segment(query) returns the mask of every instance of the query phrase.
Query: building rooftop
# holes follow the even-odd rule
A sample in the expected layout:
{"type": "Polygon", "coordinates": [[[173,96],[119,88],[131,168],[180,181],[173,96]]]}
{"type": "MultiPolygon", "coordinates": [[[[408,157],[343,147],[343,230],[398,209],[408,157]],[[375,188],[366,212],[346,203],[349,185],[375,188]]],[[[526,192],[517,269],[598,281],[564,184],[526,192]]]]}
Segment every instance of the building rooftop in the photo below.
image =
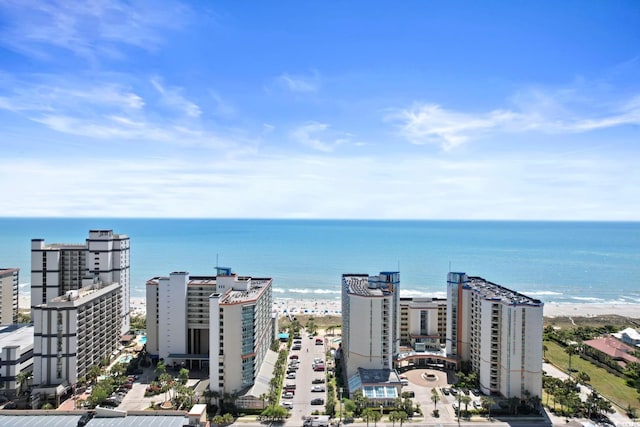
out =
{"type": "Polygon", "coordinates": [[[584,341],[584,345],[586,345],[602,352],[614,359],[626,363],[635,362],[640,364],[640,359],[630,354],[636,349],[610,336],[607,337],[584,341]]]}
{"type": "Polygon", "coordinates": [[[0,326],[0,349],[8,347],[27,347],[33,344],[34,325],[16,324],[12,324],[10,325],[6,325],[0,326]]]}
{"type": "Polygon", "coordinates": [[[238,282],[246,282],[247,287],[241,290],[235,289],[229,289],[220,300],[220,304],[233,304],[257,300],[271,282],[271,279],[263,278],[259,278],[253,279],[249,277],[238,277],[238,282]]]}
{"type": "Polygon", "coordinates": [[[484,299],[498,301],[512,305],[519,305],[542,306],[543,304],[541,300],[531,298],[527,296],[512,290],[488,281],[480,277],[468,277],[468,282],[465,282],[465,287],[472,289],[481,294],[484,299]]]}
{"type": "Polygon", "coordinates": [[[120,289],[120,284],[116,282],[117,283],[109,283],[105,284],[101,283],[88,286],[75,290],[69,291],[64,295],[51,299],[47,305],[58,305],[71,302],[74,305],[81,305],[87,301],[97,296],[111,292],[111,291],[120,289]]]}
{"type": "Polygon", "coordinates": [[[342,274],[343,285],[349,294],[362,296],[377,297],[387,296],[393,293],[393,283],[382,281],[380,276],[370,276],[366,274],[342,274]]]}

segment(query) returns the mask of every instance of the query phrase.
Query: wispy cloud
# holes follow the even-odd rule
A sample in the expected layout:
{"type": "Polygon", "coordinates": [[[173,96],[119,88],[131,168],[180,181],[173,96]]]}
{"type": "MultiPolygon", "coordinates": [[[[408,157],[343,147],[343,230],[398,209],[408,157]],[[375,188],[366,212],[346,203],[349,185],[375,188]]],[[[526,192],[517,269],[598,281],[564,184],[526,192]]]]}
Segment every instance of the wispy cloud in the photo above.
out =
{"type": "Polygon", "coordinates": [[[407,108],[396,109],[386,115],[385,120],[396,124],[401,135],[413,144],[438,144],[445,150],[450,150],[469,141],[491,135],[513,133],[536,132],[559,134],[564,133],[579,133],[631,124],[635,125],[640,124],[640,94],[622,101],[611,102],[603,99],[594,99],[570,90],[564,90],[552,92],[534,89],[518,93],[511,98],[512,108],[495,109],[487,112],[468,112],[446,109],[439,104],[417,102],[407,108]]]}
{"type": "Polygon", "coordinates": [[[339,135],[329,131],[329,125],[325,123],[311,122],[300,126],[294,129],[291,133],[292,138],[298,142],[315,150],[323,152],[332,152],[339,145],[349,142],[349,138],[348,135],[339,135]]]}
{"type": "Polygon", "coordinates": [[[293,92],[318,92],[320,85],[320,79],[317,72],[310,76],[296,75],[292,75],[288,73],[283,73],[275,80],[282,86],[293,92]]]}
{"type": "Polygon", "coordinates": [[[201,109],[197,104],[189,100],[182,94],[183,90],[181,88],[173,87],[165,87],[159,77],[155,77],[151,79],[151,83],[156,90],[161,96],[161,101],[166,105],[179,111],[183,114],[190,117],[199,117],[201,114],[201,109]]]}
{"type": "Polygon", "coordinates": [[[163,3],[163,7],[159,7],[151,2],[138,1],[128,2],[117,0],[95,0],[88,2],[70,2],[62,0],[45,1],[29,0],[7,0],[0,3],[0,9],[6,17],[0,33],[0,43],[13,50],[27,55],[43,59],[54,56],[49,50],[50,46],[66,50],[82,58],[94,60],[99,57],[122,58],[124,54],[122,48],[126,46],[147,50],[154,50],[161,44],[165,36],[164,31],[177,28],[182,24],[187,13],[186,8],[176,3],[163,3]]]}

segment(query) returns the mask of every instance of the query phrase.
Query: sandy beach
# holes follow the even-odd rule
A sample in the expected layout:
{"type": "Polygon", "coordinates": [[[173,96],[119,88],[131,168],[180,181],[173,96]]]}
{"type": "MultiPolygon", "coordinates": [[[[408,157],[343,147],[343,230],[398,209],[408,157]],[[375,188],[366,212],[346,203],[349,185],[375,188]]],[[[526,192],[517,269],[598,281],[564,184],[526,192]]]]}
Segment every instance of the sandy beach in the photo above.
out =
{"type": "MultiPolygon", "coordinates": [[[[615,315],[637,319],[640,319],[640,304],[584,303],[546,303],[544,307],[544,316],[549,318],[560,317],[593,317],[611,315],[615,315]]],[[[282,316],[295,315],[330,316],[341,316],[341,301],[337,299],[306,299],[284,298],[275,298],[273,304],[273,311],[282,316]]],[[[146,302],[144,298],[131,298],[131,310],[133,315],[143,317],[146,313],[146,302]]],[[[19,309],[28,309],[30,305],[29,295],[19,297],[19,309]]]]}

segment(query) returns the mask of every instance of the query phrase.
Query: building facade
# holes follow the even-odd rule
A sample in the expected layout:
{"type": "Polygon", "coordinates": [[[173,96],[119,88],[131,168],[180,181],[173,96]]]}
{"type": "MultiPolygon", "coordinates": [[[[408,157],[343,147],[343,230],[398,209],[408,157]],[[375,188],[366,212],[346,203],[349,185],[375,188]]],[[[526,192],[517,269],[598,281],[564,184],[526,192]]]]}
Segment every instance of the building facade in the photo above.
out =
{"type": "Polygon", "coordinates": [[[366,274],[342,274],[342,335],[341,356],[343,367],[346,371],[347,379],[358,375],[358,368],[369,370],[392,370],[394,357],[399,352],[400,336],[400,285],[399,272],[382,272],[376,276],[370,276],[366,274]]]}
{"type": "Polygon", "coordinates": [[[34,328],[34,342],[33,383],[44,387],[61,384],[75,384],[79,378],[86,376],[91,365],[99,365],[101,360],[116,353],[120,344],[121,331],[120,327],[122,300],[121,284],[115,283],[104,284],[97,281],[75,290],[70,290],[65,295],[51,299],[47,304],[41,304],[32,308],[34,328]]]}
{"type": "Polygon", "coordinates": [[[19,268],[0,268],[0,325],[6,325],[16,323],[18,322],[19,283],[19,268]]]}
{"type": "Polygon", "coordinates": [[[446,341],[446,299],[438,298],[400,298],[400,345],[417,351],[432,350],[440,350],[446,341]]]}
{"type": "Polygon", "coordinates": [[[254,384],[274,337],[274,322],[272,314],[272,279],[236,276],[229,268],[218,268],[216,276],[191,276],[186,272],[175,272],[166,277],[156,277],[147,281],[146,293],[147,299],[147,350],[153,358],[162,359],[168,364],[204,368],[208,367],[210,374],[210,390],[222,393],[238,393],[254,384]]]}
{"type": "Polygon", "coordinates": [[[16,379],[19,373],[23,372],[27,373],[32,372],[33,366],[33,339],[34,327],[31,325],[24,325],[13,324],[0,327],[0,392],[10,398],[16,395],[18,392],[27,390],[28,384],[20,384],[16,379]]]}
{"type": "Polygon", "coordinates": [[[274,338],[272,314],[272,279],[245,277],[232,274],[230,269],[219,268],[217,278],[217,291],[209,297],[210,347],[210,390],[219,393],[238,393],[249,388],[254,384],[274,338]]]}
{"type": "Polygon", "coordinates": [[[89,235],[84,244],[45,244],[44,239],[32,239],[31,248],[31,303],[32,311],[35,306],[48,303],[52,299],[65,295],[69,291],[78,290],[87,279],[100,281],[104,283],[119,283],[122,302],[119,315],[120,333],[124,334],[130,330],[130,240],[126,235],[116,234],[111,230],[90,230],[89,235]]]}
{"type": "Polygon", "coordinates": [[[459,367],[463,363],[469,363],[471,370],[478,374],[479,386],[483,393],[503,396],[509,398],[514,397],[523,398],[528,393],[532,396],[542,397],[542,353],[543,303],[539,300],[531,298],[478,277],[470,277],[463,273],[450,272],[447,281],[447,327],[446,350],[447,356],[456,359],[459,367]]]}

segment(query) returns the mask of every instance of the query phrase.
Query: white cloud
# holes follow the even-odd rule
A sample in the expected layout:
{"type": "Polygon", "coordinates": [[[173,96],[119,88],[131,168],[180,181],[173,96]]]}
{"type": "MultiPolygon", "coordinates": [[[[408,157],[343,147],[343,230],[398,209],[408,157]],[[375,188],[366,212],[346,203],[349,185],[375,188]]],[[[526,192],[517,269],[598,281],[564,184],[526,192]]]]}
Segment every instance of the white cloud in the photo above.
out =
{"type": "Polygon", "coordinates": [[[293,92],[317,92],[320,86],[319,77],[317,73],[315,73],[311,76],[302,76],[298,75],[294,76],[287,73],[282,73],[277,79],[278,82],[289,90],[293,92]]]}
{"type": "Polygon", "coordinates": [[[9,0],[1,3],[0,6],[8,18],[0,31],[0,42],[11,49],[24,54],[42,59],[53,57],[48,47],[55,47],[69,51],[78,56],[93,61],[101,57],[124,58],[123,47],[134,46],[139,49],[154,50],[161,44],[165,36],[162,32],[182,26],[187,10],[179,4],[163,2],[163,7],[158,7],[152,2],[137,1],[129,2],[114,0],[95,0],[88,2],[70,2],[62,0],[43,1],[33,0],[9,0]]]}
{"type": "Polygon", "coordinates": [[[56,161],[11,158],[0,171],[0,182],[16,183],[6,188],[5,196],[13,202],[3,207],[2,215],[31,216],[67,215],[98,216],[107,211],[113,216],[278,218],[507,219],[637,220],[640,206],[633,183],[640,182],[640,173],[633,158],[608,161],[599,157],[577,159],[572,156],[550,160],[536,155],[498,158],[494,156],[447,161],[427,156],[396,158],[288,156],[269,157],[248,155],[231,159],[213,157],[177,158],[155,154],[134,159],[121,156],[96,162],[79,157],[73,160],[73,167],[61,168],[56,161]],[[620,186],[622,175],[630,184],[620,186]],[[104,186],[104,176],[109,176],[109,186],[104,186]],[[627,200],[623,205],[614,200],[627,200]]]}
{"type": "Polygon", "coordinates": [[[291,133],[292,138],[298,142],[315,150],[328,153],[333,151],[339,145],[349,142],[349,139],[347,135],[339,135],[333,132],[328,132],[329,128],[329,124],[315,122],[311,122],[300,126],[293,130],[291,133]]]}
{"type": "Polygon", "coordinates": [[[614,103],[601,99],[595,100],[570,90],[561,90],[554,92],[547,92],[537,89],[519,93],[511,98],[516,108],[502,108],[480,113],[448,110],[437,104],[431,103],[415,103],[407,108],[394,110],[385,116],[385,120],[397,124],[400,134],[413,144],[438,144],[445,150],[450,150],[469,141],[490,135],[514,133],[537,132],[557,134],[568,133],[580,133],[630,124],[635,125],[640,124],[640,96],[637,95],[626,101],[614,103]]]}
{"type": "Polygon", "coordinates": [[[161,96],[162,102],[166,105],[179,111],[183,114],[190,117],[195,118],[199,117],[201,114],[201,109],[197,104],[189,100],[182,95],[183,89],[175,87],[165,87],[159,77],[155,77],[151,79],[151,83],[156,90],[161,96]]]}

